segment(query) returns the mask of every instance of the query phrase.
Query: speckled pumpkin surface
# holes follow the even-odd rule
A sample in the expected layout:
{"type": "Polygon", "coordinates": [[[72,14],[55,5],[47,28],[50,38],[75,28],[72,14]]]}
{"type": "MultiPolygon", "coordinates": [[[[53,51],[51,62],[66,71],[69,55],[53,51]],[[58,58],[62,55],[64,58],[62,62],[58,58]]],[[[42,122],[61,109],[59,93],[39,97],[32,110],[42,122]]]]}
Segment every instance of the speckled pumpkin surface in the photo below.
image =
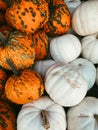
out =
{"type": "Polygon", "coordinates": [[[44,30],[40,30],[38,31],[32,36],[32,40],[35,46],[35,60],[40,60],[44,59],[48,52],[48,47],[49,41],[47,35],[44,30]]]}
{"type": "Polygon", "coordinates": [[[69,30],[70,26],[70,14],[67,6],[63,0],[57,0],[59,1],[55,0],[48,0],[49,2],[49,14],[50,12],[48,22],[46,22],[45,26],[44,24],[44,29],[47,34],[51,36],[57,36],[65,33],[69,30]]]}
{"type": "Polygon", "coordinates": [[[9,77],[7,81],[6,82],[5,87],[5,91],[7,98],[13,102],[18,104],[22,104],[30,102],[38,99],[44,92],[44,88],[43,81],[41,77],[37,72],[29,70],[30,69],[26,69],[21,72],[20,76],[13,75],[9,77]]]}
{"type": "Polygon", "coordinates": [[[16,127],[16,117],[15,113],[13,109],[10,105],[5,102],[1,102],[0,100],[0,130],[17,130],[16,127]]]}
{"type": "Polygon", "coordinates": [[[17,69],[25,69],[23,68],[31,66],[34,62],[35,58],[35,49],[32,43],[32,38],[31,40],[30,36],[29,36],[24,33],[20,33],[22,32],[14,31],[16,32],[12,32],[10,35],[6,44],[2,46],[1,44],[0,49],[0,65],[4,68],[10,70],[11,70],[11,69],[7,63],[6,60],[6,58],[9,58],[15,65],[17,69]]]}
{"type": "Polygon", "coordinates": [[[48,19],[49,12],[48,7],[48,3],[44,0],[21,0],[18,2],[16,2],[12,5],[14,6],[12,6],[6,10],[6,12],[5,17],[8,23],[12,26],[19,30],[24,31],[22,32],[33,33],[39,29],[43,27],[43,26],[46,22],[48,19]]]}

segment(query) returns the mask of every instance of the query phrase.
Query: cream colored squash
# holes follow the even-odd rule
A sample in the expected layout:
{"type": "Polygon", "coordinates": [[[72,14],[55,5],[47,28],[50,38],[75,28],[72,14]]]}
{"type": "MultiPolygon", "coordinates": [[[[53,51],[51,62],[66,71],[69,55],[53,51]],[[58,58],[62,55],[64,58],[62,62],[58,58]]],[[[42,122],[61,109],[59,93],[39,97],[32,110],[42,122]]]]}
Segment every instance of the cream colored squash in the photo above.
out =
{"type": "Polygon", "coordinates": [[[66,107],[70,107],[76,105],[82,101],[85,96],[87,92],[88,87],[88,83],[84,77],[71,65],[67,64],[66,65],[63,63],[56,63],[52,65],[47,71],[45,77],[45,89],[46,91],[53,100],[57,103],[61,105],[66,107]]]}
{"type": "Polygon", "coordinates": [[[69,10],[71,15],[72,15],[74,11],[81,3],[81,1],[79,0],[64,0],[64,1],[68,7],[69,10]]]}
{"type": "Polygon", "coordinates": [[[98,32],[98,0],[90,0],[83,2],[74,10],[72,18],[72,27],[75,32],[80,35],[83,36],[89,35],[94,33],[98,32]]]}
{"type": "Polygon", "coordinates": [[[52,39],[50,43],[50,53],[53,59],[57,62],[63,62],[67,63],[72,61],[78,57],[80,55],[81,51],[81,44],[79,38],[72,34],[64,34],[66,35],[59,36],[52,39]]]}
{"type": "Polygon", "coordinates": [[[69,108],[68,112],[67,113],[68,130],[98,130],[98,98],[92,97],[87,97],[83,99],[81,103],[73,107],[69,108]]]}
{"type": "Polygon", "coordinates": [[[83,37],[81,41],[82,45],[82,49],[81,53],[84,58],[88,59],[95,64],[98,63],[98,34],[96,33],[94,34],[83,37]]]}
{"type": "Polygon", "coordinates": [[[36,70],[44,79],[44,76],[48,68],[55,63],[55,61],[51,59],[47,60],[40,60],[35,62],[34,65],[34,70],[36,70]]]}
{"type": "Polygon", "coordinates": [[[87,59],[83,58],[78,58],[76,59],[71,63],[79,73],[81,73],[82,76],[87,80],[88,84],[88,90],[92,88],[95,83],[96,79],[96,68],[92,62],[87,59]]]}
{"type": "Polygon", "coordinates": [[[57,104],[47,96],[44,96],[39,99],[33,102],[26,104],[24,104],[18,114],[17,121],[17,130],[66,130],[66,114],[63,107],[57,104]]]}

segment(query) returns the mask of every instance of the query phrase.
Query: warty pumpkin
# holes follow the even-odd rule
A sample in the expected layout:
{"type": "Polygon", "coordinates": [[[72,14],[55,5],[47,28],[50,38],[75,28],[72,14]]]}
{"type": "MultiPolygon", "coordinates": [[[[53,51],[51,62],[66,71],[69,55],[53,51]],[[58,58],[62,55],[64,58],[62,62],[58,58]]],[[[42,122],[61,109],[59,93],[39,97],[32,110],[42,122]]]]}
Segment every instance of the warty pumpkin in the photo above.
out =
{"type": "Polygon", "coordinates": [[[34,63],[35,57],[35,49],[33,44],[32,43],[32,38],[28,35],[26,33],[18,32],[20,31],[15,31],[11,33],[10,34],[8,38],[9,39],[4,39],[3,37],[5,36],[1,36],[1,40],[4,40],[1,42],[0,51],[0,65],[4,68],[10,70],[11,70],[10,66],[6,63],[6,58],[12,59],[11,60],[15,65],[17,69],[23,69],[27,67],[29,67],[34,63]]]}
{"type": "Polygon", "coordinates": [[[67,6],[63,0],[58,0],[60,1],[54,0],[48,0],[49,4],[49,18],[47,22],[46,23],[45,25],[44,23],[44,29],[47,34],[51,36],[55,36],[64,34],[64,33],[68,32],[68,31],[70,27],[70,20],[71,20],[69,11],[67,6]]]}
{"type": "Polygon", "coordinates": [[[49,12],[48,7],[48,3],[44,0],[19,0],[21,1],[14,2],[14,3],[11,7],[6,10],[6,12],[5,16],[6,20],[9,24],[10,25],[17,29],[18,30],[22,31],[23,32],[29,33],[33,33],[43,27],[43,26],[46,22],[48,19],[49,12]]]}
{"type": "Polygon", "coordinates": [[[48,51],[48,47],[49,43],[48,37],[44,30],[40,30],[36,32],[32,35],[32,43],[34,43],[35,49],[35,60],[40,60],[44,59],[47,55],[48,51]]]}
{"type": "Polygon", "coordinates": [[[13,110],[12,105],[11,107],[8,103],[0,101],[0,130],[17,130],[16,125],[16,115],[14,109],[13,110]]]}
{"type": "Polygon", "coordinates": [[[15,66],[11,61],[12,60],[8,59],[6,61],[12,69],[12,70],[14,73],[14,74],[10,76],[7,80],[5,84],[5,93],[8,99],[17,104],[24,104],[30,102],[31,102],[38,99],[44,92],[44,86],[43,81],[41,77],[38,72],[30,70],[31,69],[25,69],[20,72],[18,71],[17,70],[15,66]]]}

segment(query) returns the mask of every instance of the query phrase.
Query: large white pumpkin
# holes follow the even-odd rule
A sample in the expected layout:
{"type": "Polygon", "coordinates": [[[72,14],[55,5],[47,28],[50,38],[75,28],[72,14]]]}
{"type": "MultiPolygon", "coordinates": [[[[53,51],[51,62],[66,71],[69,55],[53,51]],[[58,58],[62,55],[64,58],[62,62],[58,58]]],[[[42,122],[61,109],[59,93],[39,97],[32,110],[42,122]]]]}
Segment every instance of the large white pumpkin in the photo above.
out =
{"type": "Polygon", "coordinates": [[[18,114],[17,121],[17,130],[66,130],[66,114],[62,106],[59,105],[53,102],[53,100],[51,100],[48,96],[44,96],[35,101],[27,104],[24,104],[18,114]]]}
{"type": "Polygon", "coordinates": [[[76,70],[73,66],[61,63],[56,63],[52,65],[47,71],[45,77],[45,89],[51,98],[57,103],[63,106],[68,107],[73,106],[81,102],[85,96],[87,92],[88,87],[88,83],[84,77],[76,70]]]}
{"type": "Polygon", "coordinates": [[[81,42],[82,46],[82,50],[81,53],[84,58],[88,59],[95,64],[98,63],[98,35],[96,32],[95,34],[89,35],[82,38],[81,42]]]}
{"type": "Polygon", "coordinates": [[[64,34],[64,35],[53,38],[50,43],[50,53],[53,59],[57,62],[63,62],[67,63],[70,62],[75,59],[80,55],[81,51],[81,44],[79,38],[72,34],[64,34]]]}
{"type": "Polygon", "coordinates": [[[74,10],[72,18],[72,27],[74,31],[78,34],[83,36],[91,34],[98,32],[98,0],[89,0],[84,2],[83,2],[74,10]]]}
{"type": "Polygon", "coordinates": [[[72,62],[71,63],[75,68],[75,70],[76,68],[78,72],[81,73],[82,76],[87,80],[88,84],[88,90],[92,88],[96,80],[96,68],[92,62],[87,59],[83,58],[78,58],[76,59],[72,62]]]}
{"type": "Polygon", "coordinates": [[[83,99],[81,103],[73,107],[69,108],[68,112],[67,113],[68,130],[98,130],[98,99],[94,97],[87,97],[83,99]]]}

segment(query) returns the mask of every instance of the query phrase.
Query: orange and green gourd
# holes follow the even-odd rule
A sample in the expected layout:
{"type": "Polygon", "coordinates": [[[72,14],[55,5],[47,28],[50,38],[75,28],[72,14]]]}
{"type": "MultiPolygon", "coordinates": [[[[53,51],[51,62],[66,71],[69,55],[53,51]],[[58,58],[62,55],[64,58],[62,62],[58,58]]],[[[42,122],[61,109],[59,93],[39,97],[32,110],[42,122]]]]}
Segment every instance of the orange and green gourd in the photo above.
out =
{"type": "Polygon", "coordinates": [[[5,87],[5,93],[8,99],[17,104],[23,104],[31,102],[36,100],[40,98],[44,93],[44,89],[45,89],[43,81],[41,77],[38,72],[34,71],[30,69],[25,69],[21,71],[20,71],[16,69],[14,64],[9,60],[11,59],[8,59],[6,60],[9,65],[11,66],[12,70],[15,73],[9,77],[6,82],[5,87]]]}
{"type": "Polygon", "coordinates": [[[48,37],[44,30],[40,30],[38,31],[32,35],[32,40],[34,44],[35,48],[35,60],[41,60],[45,58],[47,56],[49,43],[48,37]]]}
{"type": "Polygon", "coordinates": [[[8,24],[12,26],[18,30],[22,31],[23,32],[29,33],[33,33],[43,27],[43,26],[48,20],[49,13],[48,4],[46,1],[47,0],[20,0],[16,2],[14,2],[14,3],[11,7],[6,10],[6,12],[5,16],[6,20],[8,23],[8,24]]]}
{"type": "Polygon", "coordinates": [[[35,48],[33,44],[32,45],[32,40],[31,36],[26,34],[27,33],[23,33],[18,31],[13,31],[15,32],[11,32],[8,38],[8,39],[2,37],[6,37],[5,36],[1,34],[3,33],[0,33],[1,37],[0,35],[1,40],[0,51],[0,65],[4,68],[8,70],[11,70],[10,66],[6,63],[6,58],[9,58],[15,65],[17,69],[22,69],[32,66],[33,62],[34,64],[35,56],[35,48]]]}
{"type": "Polygon", "coordinates": [[[0,101],[0,130],[17,130],[16,125],[16,115],[12,107],[12,105],[11,107],[8,103],[0,101]]]}
{"type": "Polygon", "coordinates": [[[49,4],[49,18],[45,25],[44,24],[44,29],[46,33],[50,36],[56,36],[61,35],[67,32],[69,32],[67,31],[71,28],[70,27],[71,18],[69,10],[67,6],[63,0],[48,0],[49,4]]]}

